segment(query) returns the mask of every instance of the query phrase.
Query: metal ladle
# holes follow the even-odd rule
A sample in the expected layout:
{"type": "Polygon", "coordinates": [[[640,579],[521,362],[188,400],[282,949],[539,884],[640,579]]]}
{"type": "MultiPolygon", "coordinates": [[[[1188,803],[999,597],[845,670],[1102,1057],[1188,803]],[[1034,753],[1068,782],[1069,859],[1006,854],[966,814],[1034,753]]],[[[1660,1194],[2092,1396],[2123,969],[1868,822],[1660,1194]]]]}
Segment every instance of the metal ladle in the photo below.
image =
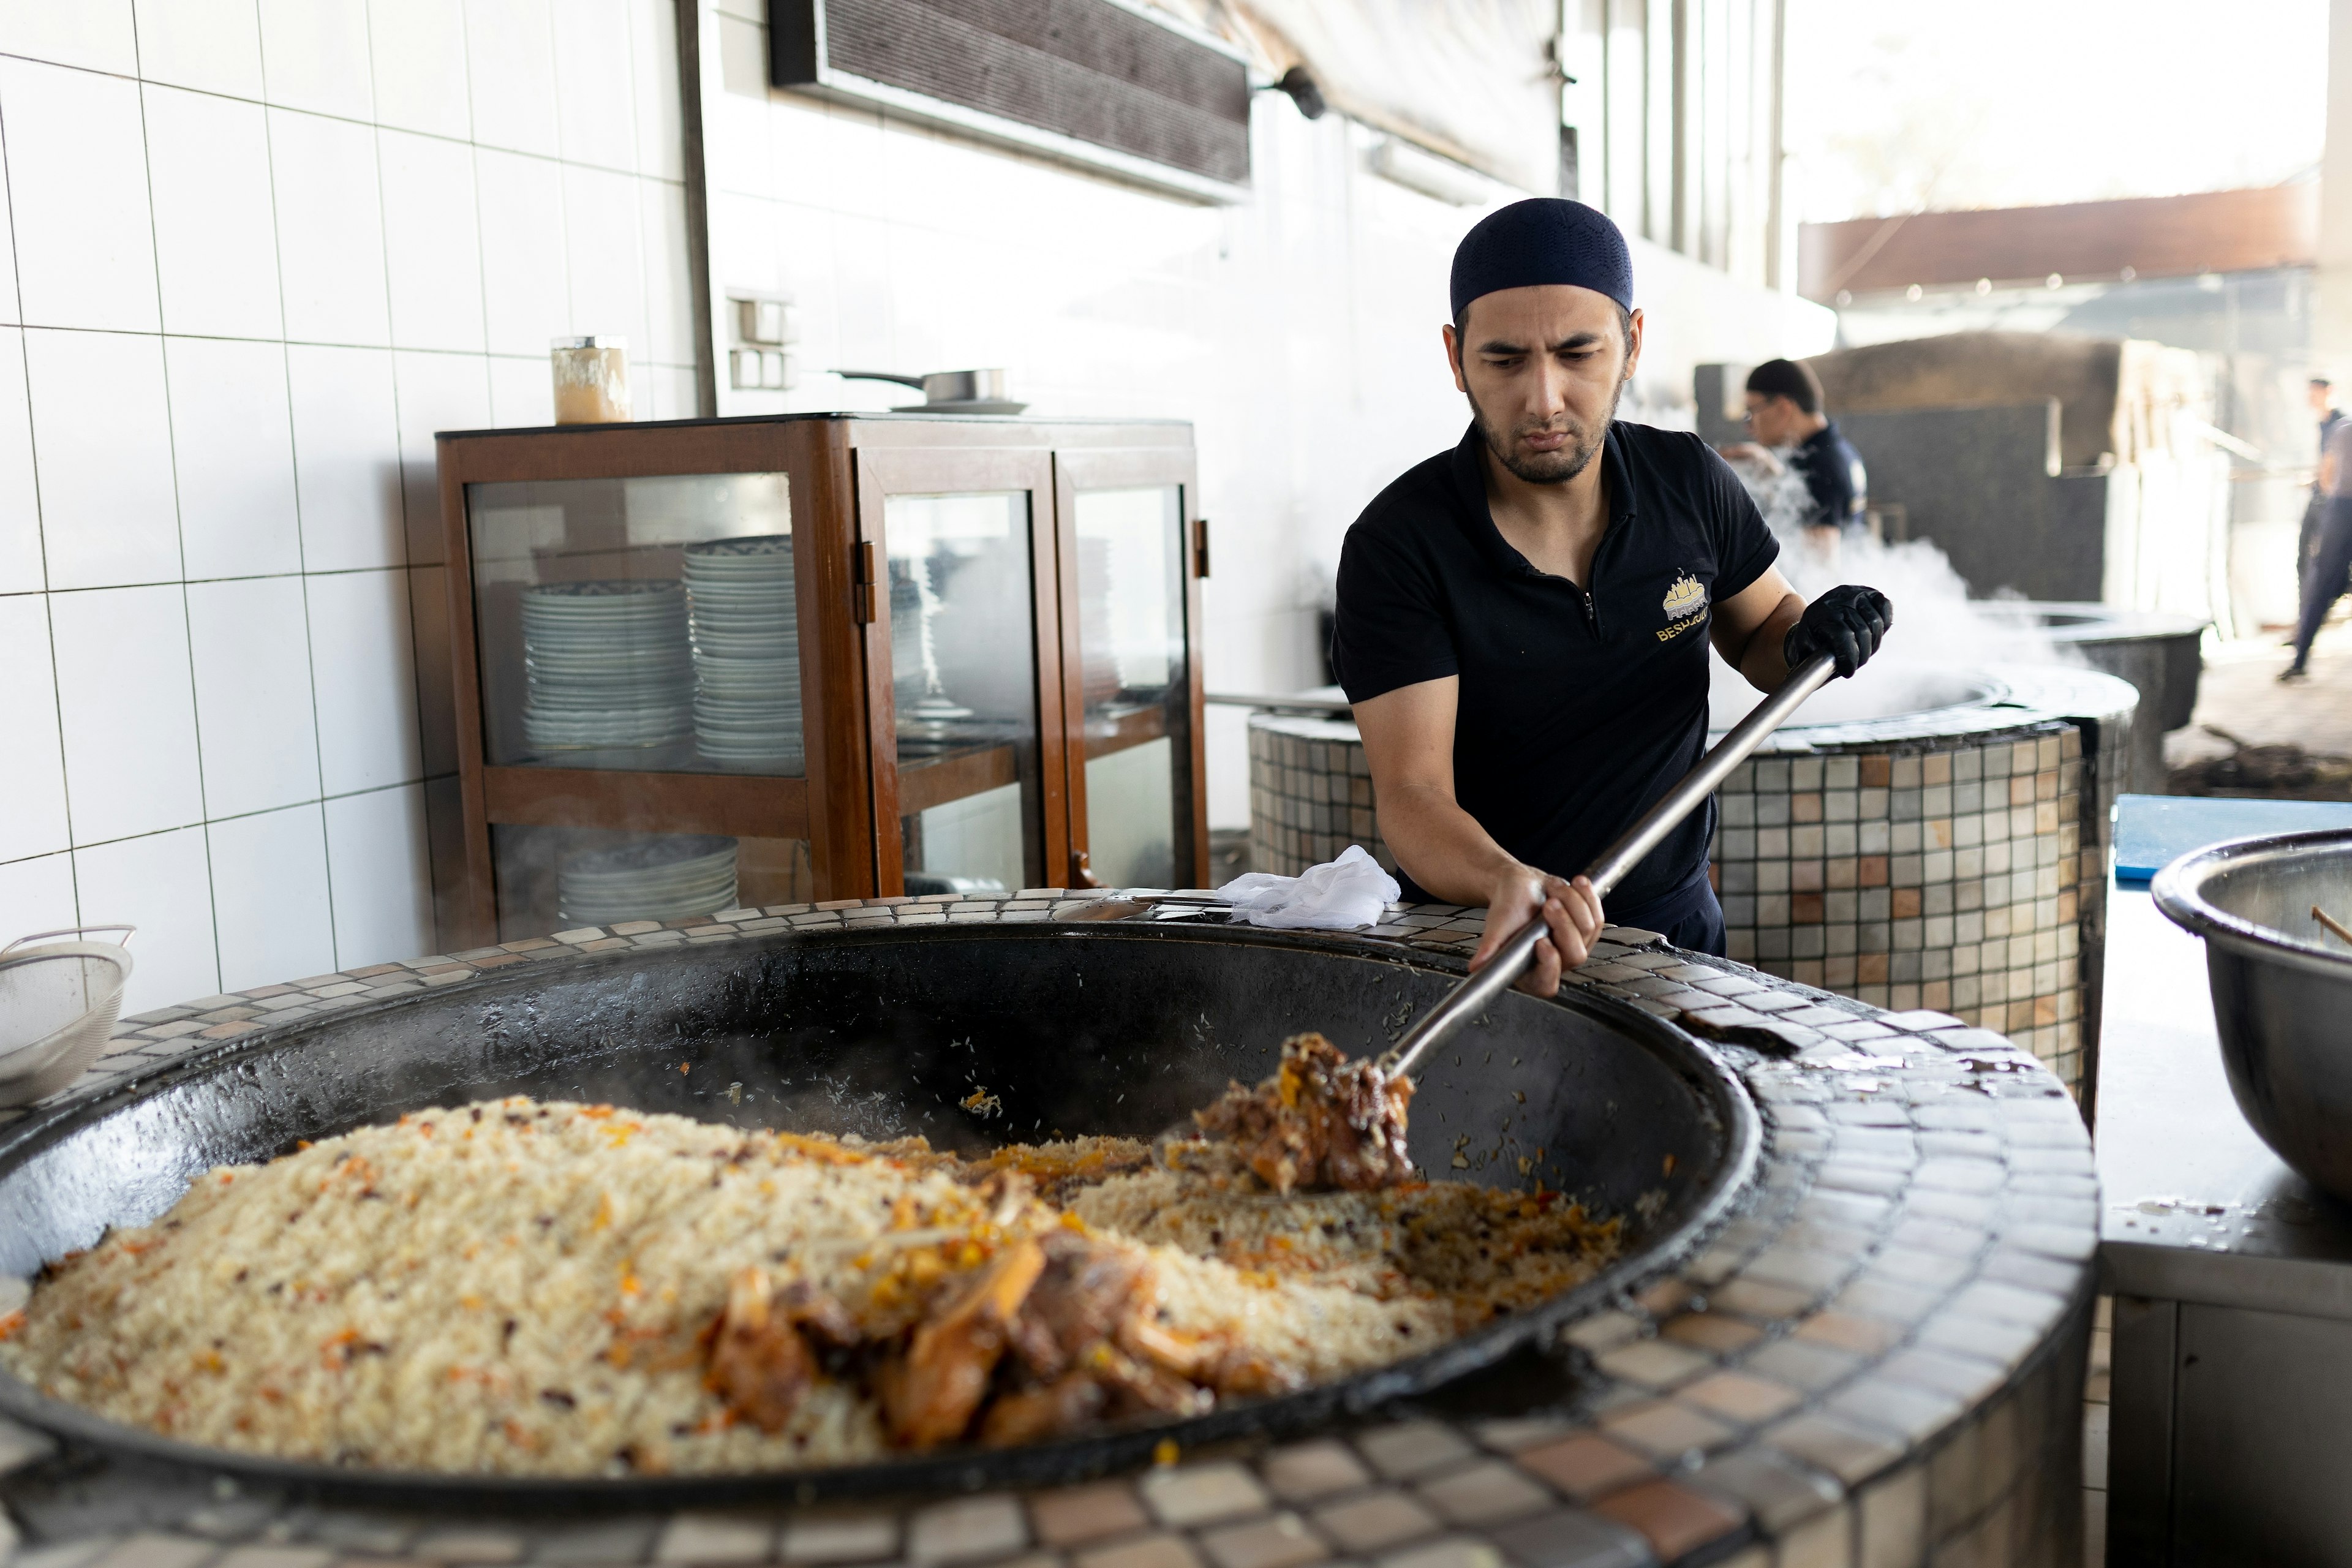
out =
{"type": "MultiPolygon", "coordinates": [[[[1735,726],[1696,765],[1628,829],[1605,848],[1585,873],[1598,897],[1606,895],[1787,718],[1836,673],[1833,659],[1823,654],[1806,663],[1735,726]]],[[[1485,967],[1460,982],[1383,1055],[1379,1065],[1388,1075],[1410,1077],[1430,1052],[1480,1014],[1532,966],[1536,947],[1549,935],[1549,925],[1538,916],[1509,939],[1485,967]]],[[[1154,1149],[1200,1137],[1197,1130],[1181,1123],[1160,1133],[1154,1149]]]]}

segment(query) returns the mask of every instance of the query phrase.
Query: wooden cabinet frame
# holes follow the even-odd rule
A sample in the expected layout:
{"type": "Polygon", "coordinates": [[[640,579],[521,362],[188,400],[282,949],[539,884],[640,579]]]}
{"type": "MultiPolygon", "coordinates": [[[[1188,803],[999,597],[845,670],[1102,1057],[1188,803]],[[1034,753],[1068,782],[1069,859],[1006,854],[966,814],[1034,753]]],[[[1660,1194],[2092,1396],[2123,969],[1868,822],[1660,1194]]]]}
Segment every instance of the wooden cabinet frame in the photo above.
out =
{"type": "MultiPolygon", "coordinates": [[[[1181,423],[815,415],[442,434],[436,438],[445,536],[456,788],[427,787],[440,946],[455,952],[499,941],[499,896],[490,829],[500,825],[712,833],[807,842],[818,898],[863,898],[903,889],[898,817],[990,781],[956,773],[984,763],[962,757],[902,772],[897,763],[883,506],[888,494],[1023,490],[1028,495],[1045,879],[1060,882],[1085,844],[1083,707],[1077,664],[1072,501],[1077,489],[1179,484],[1188,546],[1198,526],[1191,427],[1181,423]],[[802,656],[804,776],[488,764],[467,487],[475,484],[765,472],[787,476],[802,656]]],[[[1207,876],[1198,563],[1188,548],[1184,611],[1192,731],[1192,880],[1207,876]]]]}
{"type": "Polygon", "coordinates": [[[1205,524],[1198,514],[1196,466],[1192,451],[1152,448],[1062,450],[1055,455],[1055,519],[1059,550],[1069,567],[1062,574],[1062,701],[1068,715],[1067,785],[1071,830],[1070,884],[1088,885],[1086,763],[1090,755],[1084,733],[1083,662],[1079,639],[1079,585],[1076,570],[1076,499],[1081,491],[1117,489],[1173,487],[1179,491],[1183,627],[1190,733],[1190,766],[1176,794],[1176,810],[1188,825],[1189,852],[1178,857],[1179,879],[1196,887],[1207,884],[1209,867],[1203,717],[1205,684],[1201,646],[1202,568],[1206,565],[1205,524]]]}

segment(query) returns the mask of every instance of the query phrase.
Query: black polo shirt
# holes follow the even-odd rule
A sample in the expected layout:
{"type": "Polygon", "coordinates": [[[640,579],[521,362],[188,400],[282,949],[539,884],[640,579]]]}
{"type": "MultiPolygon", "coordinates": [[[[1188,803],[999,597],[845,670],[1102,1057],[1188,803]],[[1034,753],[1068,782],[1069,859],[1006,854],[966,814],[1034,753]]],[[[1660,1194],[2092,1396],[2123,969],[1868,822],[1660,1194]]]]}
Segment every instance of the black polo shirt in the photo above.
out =
{"type": "MultiPolygon", "coordinates": [[[[1706,734],[1710,605],[1748,587],[1776,560],[1778,545],[1730,468],[1696,436],[1618,421],[1610,426],[1601,460],[1610,517],[1592,564],[1591,591],[1536,569],[1496,528],[1487,503],[1475,426],[1454,449],[1416,465],[1376,497],[1347,533],[1339,568],[1331,661],[1351,702],[1447,675],[1461,680],[1454,752],[1456,801],[1517,859],[1559,875],[1575,876],[1698,761],[1706,734]]],[[[1628,911],[1681,890],[1704,873],[1712,830],[1712,807],[1688,819],[1620,884],[1610,902],[1628,911]]]]}
{"type": "Polygon", "coordinates": [[[1862,458],[1832,421],[1798,445],[1790,460],[1804,480],[1812,504],[1807,526],[1859,527],[1866,506],[1867,477],[1862,458]]]}

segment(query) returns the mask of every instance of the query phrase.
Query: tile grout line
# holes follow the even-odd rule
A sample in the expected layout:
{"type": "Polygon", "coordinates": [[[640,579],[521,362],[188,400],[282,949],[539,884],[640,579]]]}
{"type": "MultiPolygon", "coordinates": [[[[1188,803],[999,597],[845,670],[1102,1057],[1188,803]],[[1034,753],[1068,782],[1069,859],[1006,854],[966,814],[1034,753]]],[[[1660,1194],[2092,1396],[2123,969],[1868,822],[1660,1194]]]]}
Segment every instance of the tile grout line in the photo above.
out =
{"type": "Polygon", "coordinates": [[[403,790],[459,776],[453,772],[403,779],[355,790],[304,798],[214,817],[201,818],[56,849],[0,860],[0,867],[21,865],[81,850],[102,848],[223,823],[242,821],[270,815],[403,790]]]}
{"type": "MultiPolygon", "coordinates": [[[[61,849],[47,853],[65,855],[72,919],[78,922],[82,919],[78,861],[75,858],[70,763],[67,755],[66,729],[54,618],[54,604],[50,595],[45,508],[42,501],[37,429],[33,415],[30,365],[22,327],[16,328],[26,395],[27,447],[31,461],[37,540],[40,551],[42,617],[48,647],[53,709],[57,726],[60,793],[65,819],[66,844],[61,849]]],[[[22,315],[22,287],[14,242],[16,228],[12,179],[6,178],[5,109],[0,109],[0,184],[5,184],[10,239],[9,280],[22,315]]]]}
{"type": "MultiPolygon", "coordinates": [[[[467,158],[473,182],[472,201],[476,227],[477,284],[481,312],[486,406],[491,426],[498,424],[495,383],[490,371],[495,357],[488,353],[491,336],[490,313],[480,144],[473,110],[472,30],[462,23],[459,29],[459,48],[466,73],[465,105],[467,158]]],[[[412,647],[410,679],[414,693],[420,769],[425,765],[425,681],[423,659],[415,653],[420,644],[416,605],[417,567],[411,563],[404,568],[412,647]]],[[[420,806],[426,819],[425,893],[436,942],[438,939],[440,896],[438,857],[432,851],[432,802],[420,783],[420,806]]],[[[400,451],[404,557],[409,552],[408,488],[405,482],[406,455],[400,451]]],[[[449,574],[454,563],[445,560],[442,566],[444,599],[454,591],[449,574]]],[[[397,411],[398,374],[394,362],[395,446],[400,446],[397,411]]],[[[562,162],[558,158],[555,180],[560,211],[562,199],[562,162]]],[[[389,241],[387,236],[387,279],[389,276],[389,241]]],[[[568,299],[568,247],[565,256],[568,299]]],[[[559,121],[558,152],[562,151],[559,121]]]]}
{"type": "Polygon", "coordinates": [[[137,74],[140,64],[138,26],[134,6],[131,26],[134,73],[131,82],[138,104],[142,182],[146,187],[152,278],[157,311],[157,355],[162,373],[165,451],[172,481],[175,541],[180,557],[178,584],[189,672],[189,689],[199,810],[204,825],[201,837],[205,865],[206,913],[213,931],[214,982],[218,984],[222,977],[217,879],[214,865],[208,786],[205,770],[203,704],[198,680],[192,602],[188,589],[185,523],[177,457],[178,433],[173,415],[171,361],[167,344],[161,271],[161,247],[155,216],[146,84],[137,74]]]}
{"type": "MultiPolygon", "coordinates": [[[[33,589],[0,594],[0,599],[27,597],[44,594],[52,596],[117,591],[129,588],[282,580],[297,576],[310,577],[356,576],[373,573],[394,573],[413,569],[402,563],[303,570],[139,580],[42,590],[33,589]]],[[[424,563],[415,570],[439,563],[424,563]]]]}
{"type": "MultiPolygon", "coordinates": [[[[638,273],[636,294],[645,347],[651,347],[654,315],[647,261],[648,239],[646,231],[646,200],[644,185],[633,179],[630,195],[634,215],[638,273]]],[[[629,72],[629,138],[633,160],[642,152],[642,141],[636,117],[637,100],[637,78],[635,28],[630,29],[626,52],[629,72]]],[[[559,149],[562,148],[564,117],[562,97],[559,93],[558,105],[559,149]]],[[[692,267],[690,243],[685,267],[692,267]]]]}
{"type": "MultiPolygon", "coordinates": [[[[398,340],[401,334],[392,287],[394,267],[391,216],[386,196],[380,96],[375,77],[373,21],[375,0],[367,5],[367,72],[370,95],[368,129],[373,153],[377,198],[380,257],[383,275],[386,333],[391,359],[395,468],[400,477],[400,560],[398,567],[410,652],[411,729],[421,772],[424,759],[422,694],[418,684],[414,603],[415,528],[410,514],[409,463],[401,415],[402,398],[398,340]]],[[[487,356],[457,350],[460,356],[481,359],[486,404],[488,377],[487,356]]],[[[429,910],[434,903],[430,877],[429,828],[426,853],[426,902],[429,910]]],[[[333,944],[339,967],[342,962],[341,932],[336,933],[333,944]]],[[[469,55],[467,105],[468,135],[472,133],[469,55]]],[[[478,218],[476,242],[478,258],[481,245],[478,218]]],[[[321,831],[325,833],[325,811],[321,804],[321,831]]],[[[487,301],[485,298],[485,345],[487,349],[487,301]]],[[[332,863],[328,866],[331,889],[332,863]]]]}
{"type": "MultiPolygon", "coordinates": [[[[556,185],[559,227],[563,236],[565,321],[567,332],[577,332],[579,325],[579,310],[574,290],[575,282],[570,237],[570,185],[559,171],[556,185]]],[[[557,145],[560,153],[562,147],[562,100],[559,88],[556,107],[557,145]]],[[[550,11],[548,43],[551,60],[554,55],[552,12],[550,11]]]]}
{"type": "MultiPolygon", "coordinates": [[[[327,823],[323,733],[320,717],[314,616],[309,593],[308,535],[302,499],[300,444],[295,431],[295,394],[291,379],[290,342],[282,335],[278,345],[288,402],[288,439],[303,612],[303,633],[310,690],[314,771],[320,795],[316,805],[331,957],[341,967],[340,931],[336,911],[332,840],[327,823]]],[[[262,112],[264,158],[268,183],[281,335],[288,329],[285,269],[275,172],[275,129],[267,108],[262,112]]],[[[253,0],[257,40],[265,35],[259,0],[253,0]]],[[[265,59],[263,88],[267,93],[267,64],[265,59]]]]}
{"type": "MultiPolygon", "coordinates": [[[[291,337],[261,337],[219,332],[148,331],[21,321],[0,321],[0,328],[28,333],[83,334],[128,338],[149,338],[202,342],[245,343],[284,348],[303,347],[356,353],[479,361],[488,368],[498,363],[538,365],[543,362],[540,354],[481,349],[404,345],[389,342],[364,342],[291,337]]],[[[634,362],[634,369],[691,374],[696,368],[692,363],[648,358],[634,362]]],[[[695,417],[688,414],[636,421],[645,425],[695,417]]],[[[89,586],[137,585],[126,584],[100,584],[89,586]]],[[[547,426],[517,426],[513,428],[539,428],[547,426]]],[[[58,588],[58,592],[79,591],[72,588],[58,588]]],[[[567,309],[569,289],[567,265],[567,309]]]]}
{"type": "MultiPolygon", "coordinates": [[[[609,174],[654,179],[681,186],[685,182],[634,169],[568,160],[560,152],[543,153],[522,147],[481,143],[469,137],[461,139],[438,132],[417,130],[404,126],[383,126],[377,118],[361,119],[277,100],[268,97],[266,30],[263,33],[264,97],[257,98],[161,80],[150,81],[135,72],[129,74],[40,57],[0,50],[0,60],[12,60],[52,69],[160,88],[229,102],[250,104],[268,111],[294,114],[373,130],[388,128],[399,132],[551,163],[567,163],[609,174]]],[[[371,90],[373,86],[371,37],[371,90]]],[[[469,92],[468,120],[471,124],[469,92]]]]}
{"type": "MultiPolygon", "coordinates": [[[[371,120],[367,121],[377,195],[380,260],[383,269],[387,353],[392,355],[394,456],[401,480],[401,545],[399,567],[404,572],[414,567],[414,525],[409,514],[409,465],[401,417],[401,388],[397,355],[406,351],[399,346],[400,328],[394,315],[391,277],[393,269],[390,216],[385,199],[381,127],[374,120],[375,90],[372,25],[368,43],[371,120]]],[[[464,355],[466,351],[446,351],[464,355]]],[[[484,369],[486,394],[488,372],[484,369]]]]}
{"type": "MultiPolygon", "coordinates": [[[[486,349],[451,348],[351,340],[311,339],[296,336],[260,337],[227,332],[146,331],[115,326],[95,327],[70,323],[31,321],[0,321],[0,326],[33,331],[138,337],[166,337],[199,342],[241,342],[404,353],[441,357],[502,360],[513,363],[538,363],[538,354],[486,349]]],[[[665,369],[691,370],[693,365],[667,360],[650,360],[645,363],[665,369]]],[[[393,134],[409,134],[394,130],[393,134]]]]}

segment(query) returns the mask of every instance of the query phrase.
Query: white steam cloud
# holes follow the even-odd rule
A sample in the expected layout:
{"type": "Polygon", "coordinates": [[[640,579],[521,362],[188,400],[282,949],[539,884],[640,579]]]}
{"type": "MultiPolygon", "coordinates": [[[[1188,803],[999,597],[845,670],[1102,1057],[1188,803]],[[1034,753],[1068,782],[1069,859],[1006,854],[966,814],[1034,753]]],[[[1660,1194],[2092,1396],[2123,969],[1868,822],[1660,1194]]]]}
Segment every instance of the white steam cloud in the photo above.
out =
{"type": "MultiPolygon", "coordinates": [[[[1857,584],[1877,588],[1894,604],[1894,624],[1879,653],[1851,680],[1836,680],[1799,709],[1796,723],[1826,723],[1876,718],[1951,705],[1975,694],[1968,671],[1989,663],[2076,663],[2045,635],[2038,621],[2008,607],[2023,602],[2015,594],[1975,601],[1942,551],[1925,540],[1888,545],[1859,532],[1823,545],[1803,525],[1811,503],[1801,476],[1785,463],[1780,474],[1767,477],[1748,464],[1733,464],[1783,550],[1776,564],[1808,602],[1836,584],[1857,584]]],[[[1711,718],[1717,727],[1728,727],[1763,698],[1717,655],[1712,660],[1711,718]]]]}

